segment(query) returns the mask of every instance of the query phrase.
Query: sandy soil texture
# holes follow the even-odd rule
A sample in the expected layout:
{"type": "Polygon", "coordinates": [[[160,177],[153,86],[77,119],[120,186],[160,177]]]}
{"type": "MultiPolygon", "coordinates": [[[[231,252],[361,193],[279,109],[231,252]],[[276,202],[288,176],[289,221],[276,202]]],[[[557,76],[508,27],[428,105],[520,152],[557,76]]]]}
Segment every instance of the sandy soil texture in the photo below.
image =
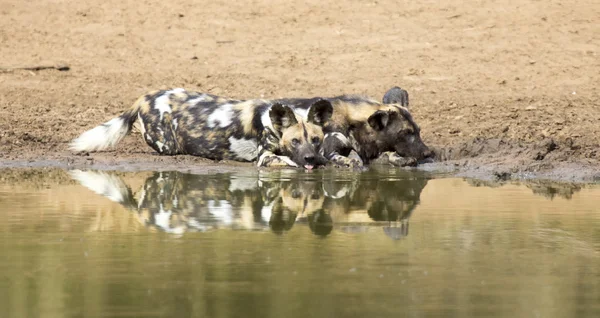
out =
{"type": "Polygon", "coordinates": [[[388,88],[398,85],[410,91],[412,113],[421,127],[424,141],[438,150],[444,166],[468,173],[499,177],[536,176],[564,179],[599,180],[600,84],[600,3],[592,0],[500,1],[313,1],[222,1],[40,0],[36,1],[2,0],[0,4],[0,165],[70,165],[109,164],[202,165],[207,161],[182,155],[174,158],[159,157],[136,136],[128,137],[115,151],[83,157],[68,152],[67,143],[78,134],[117,115],[130,106],[139,95],[156,88],[180,87],[238,98],[329,96],[352,92],[380,98],[388,88]],[[70,70],[37,67],[67,64],[70,70]]]}

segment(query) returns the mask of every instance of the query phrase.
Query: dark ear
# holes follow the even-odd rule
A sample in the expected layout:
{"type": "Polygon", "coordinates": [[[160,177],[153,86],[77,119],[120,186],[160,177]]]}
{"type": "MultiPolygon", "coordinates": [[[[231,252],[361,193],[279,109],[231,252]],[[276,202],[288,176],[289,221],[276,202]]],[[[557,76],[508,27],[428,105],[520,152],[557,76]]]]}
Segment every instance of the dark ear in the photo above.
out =
{"type": "Polygon", "coordinates": [[[309,109],[307,121],[314,124],[322,126],[332,118],[333,108],[330,102],[326,100],[319,100],[312,104],[309,109]]]}
{"type": "Polygon", "coordinates": [[[274,129],[279,132],[293,125],[298,124],[294,113],[291,108],[278,103],[273,105],[269,111],[269,115],[274,129]]]}
{"type": "Polygon", "coordinates": [[[390,113],[387,111],[379,110],[372,114],[368,119],[368,123],[374,130],[379,131],[384,129],[388,124],[390,120],[390,113]]]}
{"type": "Polygon", "coordinates": [[[405,107],[409,107],[409,96],[407,91],[396,86],[392,88],[386,92],[383,98],[383,103],[386,104],[400,104],[400,105],[405,107]]]}

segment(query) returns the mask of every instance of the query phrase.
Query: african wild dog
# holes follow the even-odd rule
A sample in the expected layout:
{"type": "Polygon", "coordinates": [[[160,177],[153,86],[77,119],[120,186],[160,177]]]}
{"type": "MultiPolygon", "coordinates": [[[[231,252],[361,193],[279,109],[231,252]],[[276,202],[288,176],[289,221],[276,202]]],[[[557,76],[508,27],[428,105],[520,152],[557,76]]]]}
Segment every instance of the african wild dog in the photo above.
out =
{"type": "Polygon", "coordinates": [[[242,100],[228,99],[208,94],[179,89],[155,91],[140,97],[131,108],[118,117],[113,119],[82,134],[71,143],[70,148],[75,151],[88,151],[103,150],[116,145],[129,133],[133,125],[137,120],[145,142],[161,155],[189,154],[215,160],[258,161],[258,166],[302,166],[308,169],[326,164],[326,159],[319,153],[324,137],[322,126],[332,117],[332,108],[330,103],[316,103],[305,111],[308,120],[304,120],[289,107],[277,102],[266,100],[242,100]]]}
{"type": "Polygon", "coordinates": [[[352,95],[345,95],[329,98],[295,99],[283,99],[274,101],[289,105],[298,113],[303,113],[306,118],[311,119],[310,108],[314,105],[330,104],[333,109],[333,116],[322,126],[326,135],[323,147],[323,151],[326,158],[339,165],[348,166],[359,166],[373,161],[386,162],[399,166],[415,165],[419,162],[432,158],[434,154],[422,141],[420,135],[420,129],[413,119],[408,109],[408,92],[398,87],[394,87],[384,95],[383,102],[379,102],[367,97],[352,95]],[[348,157],[353,149],[359,154],[360,160],[348,157]]]}

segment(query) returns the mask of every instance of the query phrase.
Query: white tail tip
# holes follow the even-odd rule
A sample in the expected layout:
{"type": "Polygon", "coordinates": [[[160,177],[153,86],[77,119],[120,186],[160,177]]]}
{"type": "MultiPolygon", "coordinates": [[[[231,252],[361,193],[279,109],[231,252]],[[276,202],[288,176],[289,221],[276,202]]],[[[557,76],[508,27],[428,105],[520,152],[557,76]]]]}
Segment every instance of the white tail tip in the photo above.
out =
{"type": "Polygon", "coordinates": [[[130,128],[123,118],[117,117],[103,124],[85,132],[71,142],[68,148],[73,151],[91,151],[104,150],[113,147],[121,141],[126,136],[130,129],[130,128]]]}
{"type": "Polygon", "coordinates": [[[96,193],[106,197],[112,201],[119,203],[123,203],[128,195],[128,189],[126,185],[122,180],[122,179],[116,176],[101,172],[75,170],[69,171],[69,173],[73,179],[79,182],[83,186],[91,190],[96,193]]]}

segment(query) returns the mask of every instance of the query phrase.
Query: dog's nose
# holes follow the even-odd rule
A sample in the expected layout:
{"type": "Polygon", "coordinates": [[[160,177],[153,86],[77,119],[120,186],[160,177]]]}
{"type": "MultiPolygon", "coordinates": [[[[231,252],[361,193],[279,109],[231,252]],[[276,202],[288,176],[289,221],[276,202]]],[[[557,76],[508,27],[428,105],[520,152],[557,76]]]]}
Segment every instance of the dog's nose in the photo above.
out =
{"type": "Polygon", "coordinates": [[[315,156],[305,156],[304,159],[306,163],[310,164],[314,164],[315,162],[315,156]]]}

